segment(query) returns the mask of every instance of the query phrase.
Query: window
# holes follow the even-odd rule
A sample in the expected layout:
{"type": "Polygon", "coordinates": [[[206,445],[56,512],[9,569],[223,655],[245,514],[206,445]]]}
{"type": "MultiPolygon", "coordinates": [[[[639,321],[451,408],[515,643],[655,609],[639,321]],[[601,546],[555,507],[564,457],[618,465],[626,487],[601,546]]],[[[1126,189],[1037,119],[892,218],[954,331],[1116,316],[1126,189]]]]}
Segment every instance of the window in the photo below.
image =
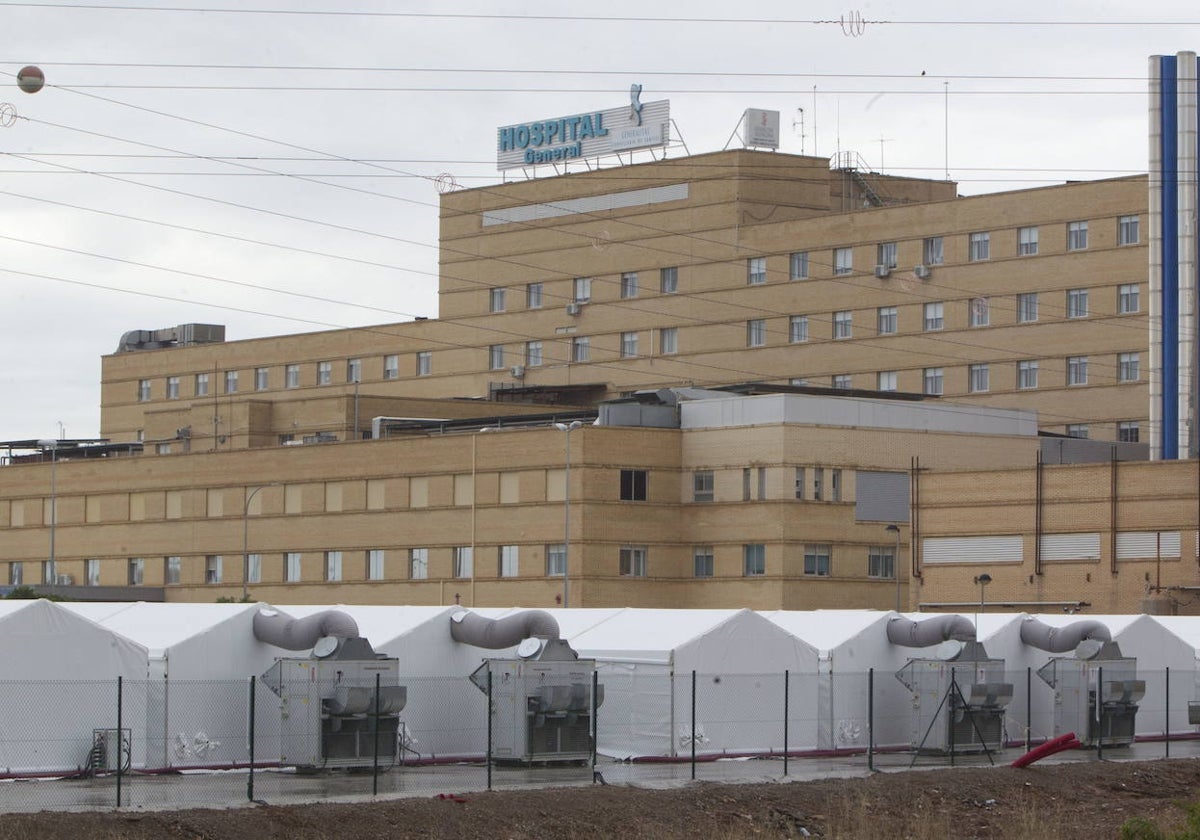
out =
{"type": "Polygon", "coordinates": [[[260,367],[255,369],[255,374],[254,385],[256,391],[263,391],[268,389],[269,385],[269,369],[265,367],[260,367]]]}
{"type": "Polygon", "coordinates": [[[748,347],[760,347],[765,345],[766,341],[766,328],[764,319],[754,319],[746,322],[746,342],[748,347]]]}
{"type": "Polygon", "coordinates": [[[1025,323],[1036,322],[1038,319],[1038,294],[1036,293],[1023,293],[1017,295],[1017,319],[1018,323],[1025,323]]]}
{"type": "Polygon", "coordinates": [[[815,501],[823,501],[824,497],[824,468],[818,467],[813,469],[813,483],[812,487],[813,491],[812,498],[815,501]]]}
{"type": "Polygon", "coordinates": [[[300,366],[296,364],[288,364],[285,369],[285,387],[291,389],[300,387],[300,366]]]}
{"type": "Polygon", "coordinates": [[[168,556],[164,558],[164,584],[169,585],[179,584],[181,577],[181,557],[177,556],[168,556]]]}
{"type": "Polygon", "coordinates": [[[15,586],[19,586],[23,584],[23,562],[11,562],[9,565],[9,585],[15,586]]]}
{"type": "Polygon", "coordinates": [[[196,397],[209,395],[209,373],[202,373],[195,376],[195,389],[194,393],[196,397]]]}
{"type": "Polygon", "coordinates": [[[223,557],[220,555],[207,555],[205,559],[205,584],[218,584],[222,582],[223,578],[223,557]]]}
{"type": "Polygon", "coordinates": [[[489,290],[489,312],[494,313],[503,312],[505,309],[506,288],[493,288],[489,290]]]}
{"type": "Polygon", "coordinates": [[[986,364],[971,364],[968,368],[968,390],[972,393],[988,392],[989,388],[989,366],[986,364]]]}
{"type": "Polygon", "coordinates": [[[590,337],[576,337],[571,340],[571,360],[574,362],[587,362],[590,358],[590,337]]]}
{"type": "Polygon", "coordinates": [[[1117,439],[1121,442],[1139,442],[1139,423],[1136,421],[1120,421],[1117,428],[1118,435],[1117,439]]]}
{"type": "Polygon", "coordinates": [[[505,354],[503,345],[489,345],[489,367],[492,371],[504,368],[505,364],[504,358],[505,354]]]}
{"type": "Polygon", "coordinates": [[[764,284],[767,280],[766,257],[754,257],[747,260],[747,285],[753,285],[764,284]]]}
{"type": "Polygon", "coordinates": [[[794,497],[799,500],[805,499],[805,468],[801,467],[796,467],[794,474],[794,497]]]}
{"type": "Polygon", "coordinates": [[[1083,318],[1088,316],[1088,289],[1071,289],[1066,292],[1066,314],[1068,318],[1083,318]]]}
{"type": "Polygon", "coordinates": [[[849,311],[838,311],[833,313],[833,337],[836,339],[848,338],[852,336],[852,313],[849,311]]]}
{"type": "Polygon", "coordinates": [[[895,546],[885,546],[873,545],[868,548],[868,576],[872,578],[895,579],[896,575],[895,566],[895,546]]]}
{"type": "Polygon", "coordinates": [[[629,299],[638,297],[639,289],[638,276],[637,272],[626,272],[621,274],[620,279],[620,297],[623,299],[629,299]]]}
{"type": "Polygon", "coordinates": [[[925,331],[933,331],[942,330],[944,325],[944,304],[941,302],[929,302],[924,304],[924,314],[923,327],[925,331]]]}
{"type": "Polygon", "coordinates": [[[761,500],[766,499],[766,467],[743,468],[743,500],[748,501],[754,498],[761,500]]]}
{"type": "Polygon", "coordinates": [[[1035,359],[1028,361],[1019,361],[1017,364],[1017,387],[1020,389],[1032,389],[1037,387],[1039,364],[1035,359]]]}
{"type": "Polygon", "coordinates": [[[301,554],[297,552],[290,552],[285,554],[284,577],[284,582],[297,582],[301,580],[302,573],[301,554]]]}
{"type": "Polygon", "coordinates": [[[621,576],[645,577],[647,573],[647,548],[643,546],[622,546],[619,551],[619,572],[621,576]]]}
{"type": "Polygon", "coordinates": [[[138,381],[137,398],[139,402],[149,401],[151,398],[151,382],[147,379],[142,379],[138,381]]]}
{"type": "Polygon", "coordinates": [[[1067,249],[1070,251],[1082,250],[1088,247],[1088,221],[1074,221],[1067,224],[1067,249]]]}
{"type": "Polygon", "coordinates": [[[621,470],[621,502],[646,502],[646,478],[647,474],[645,470],[621,470]]]}
{"type": "Polygon", "coordinates": [[[897,332],[898,317],[897,312],[897,308],[893,306],[887,307],[879,307],[877,310],[877,329],[879,334],[893,334],[897,332]]]}
{"type": "Polygon", "coordinates": [[[831,472],[831,496],[830,501],[835,502],[842,502],[842,469],[833,469],[831,472]]]}
{"type": "Polygon", "coordinates": [[[693,502],[710,502],[714,501],[714,473],[710,470],[701,470],[693,472],[693,502]]]}
{"type": "Polygon", "coordinates": [[[990,251],[990,232],[977,232],[969,234],[969,246],[968,257],[969,261],[981,261],[989,259],[990,251]]]}
{"type": "Polygon", "coordinates": [[[544,286],[542,282],[527,283],[526,290],[526,307],[529,309],[537,309],[542,308],[544,295],[544,286]]]}
{"type": "Polygon", "coordinates": [[[384,356],[383,367],[383,378],[387,380],[399,379],[399,356],[395,354],[384,356]]]}
{"type": "Polygon", "coordinates": [[[1139,242],[1139,217],[1135,215],[1118,216],[1118,246],[1136,244],[1139,242]]]}
{"type": "Polygon", "coordinates": [[[888,242],[884,243],[879,243],[877,247],[877,264],[889,268],[896,268],[898,250],[896,242],[888,242]]]}
{"type": "Polygon", "coordinates": [[[969,323],[971,327],[981,327],[988,326],[990,319],[990,304],[988,298],[981,297],[972,299],[969,308],[969,323]]]}
{"type": "Polygon", "coordinates": [[[262,555],[257,553],[247,554],[246,561],[246,583],[260,583],[262,579],[262,555]]]}
{"type": "Polygon", "coordinates": [[[575,278],[573,282],[573,301],[577,303],[585,303],[591,300],[591,277],[583,277],[581,278],[575,278]]]}
{"type": "Polygon", "coordinates": [[[535,367],[543,365],[543,343],[540,341],[530,341],[526,343],[525,354],[525,364],[529,367],[535,367]]]}
{"type": "Polygon", "coordinates": [[[100,569],[99,560],[95,559],[85,559],[85,585],[90,586],[100,586],[100,569]]]}
{"type": "Polygon", "coordinates": [[[453,551],[454,578],[469,578],[473,576],[473,548],[470,546],[456,546],[453,551]]]}
{"type": "Polygon", "coordinates": [[[677,328],[673,327],[660,329],[659,353],[665,355],[678,353],[677,328]]]}
{"type": "Polygon", "coordinates": [[[1066,433],[1068,437],[1086,439],[1089,435],[1088,424],[1068,424],[1066,427],[1066,433]]]}
{"type": "Polygon", "coordinates": [[[360,383],[362,380],[362,358],[353,358],[347,360],[346,373],[346,381],[349,383],[360,383]]]}
{"type": "Polygon", "coordinates": [[[428,548],[413,548],[410,552],[409,575],[410,579],[415,580],[422,580],[428,578],[428,548]]]}
{"type": "Polygon", "coordinates": [[[1136,382],[1139,378],[1140,357],[1139,353],[1122,353],[1118,355],[1118,382],[1136,382]]]}
{"type": "Polygon", "coordinates": [[[166,381],[166,395],[168,399],[179,399],[180,378],[177,376],[169,376],[166,381]]]}
{"type": "Polygon", "coordinates": [[[133,586],[142,585],[144,580],[144,558],[129,558],[127,568],[127,584],[133,586]]]}
{"type": "Polygon", "coordinates": [[[897,391],[897,371],[882,371],[877,373],[877,391],[897,391]]]}
{"type": "Polygon", "coordinates": [[[1082,385],[1087,384],[1087,378],[1088,357],[1084,356],[1076,356],[1067,358],[1067,385],[1082,385]]]}
{"type": "Polygon", "coordinates": [[[844,248],[836,248],[833,253],[834,257],[834,275],[844,275],[852,273],[853,269],[853,252],[851,248],[846,247],[844,248]]]}
{"type": "Polygon", "coordinates": [[[842,389],[850,389],[852,386],[852,378],[850,374],[840,374],[832,376],[831,383],[833,388],[842,389]]]}
{"type": "Polygon", "coordinates": [[[1039,248],[1039,229],[1036,227],[1020,227],[1018,230],[1018,255],[1022,256],[1033,255],[1037,255],[1039,248]]]}
{"type": "Polygon", "coordinates": [[[808,385],[807,378],[803,377],[791,377],[788,384],[792,386],[799,387],[803,387],[808,385]]]}
{"type": "Polygon", "coordinates": [[[431,351],[419,351],[416,355],[416,376],[427,376],[431,375],[432,361],[432,356],[431,351]]]}
{"type": "Polygon", "coordinates": [[[224,378],[224,393],[231,394],[238,392],[239,371],[235,370],[225,371],[224,378]]]}
{"type": "Polygon", "coordinates": [[[809,337],[809,330],[808,317],[804,315],[791,316],[789,323],[789,341],[792,343],[798,343],[807,342],[809,337]]]}
{"type": "Polygon", "coordinates": [[[385,566],[386,554],[384,550],[375,549],[367,551],[366,561],[366,580],[383,580],[385,576],[385,566]]]}
{"type": "Polygon", "coordinates": [[[923,394],[930,395],[939,396],[943,394],[943,369],[939,367],[935,368],[925,368],[923,372],[923,394]]]}
{"type": "Polygon", "coordinates": [[[665,267],[660,270],[660,292],[664,294],[672,294],[677,292],[678,288],[678,267],[665,267]]]}
{"type": "Polygon", "coordinates": [[[809,256],[808,252],[795,252],[790,255],[789,262],[789,280],[796,280],[807,279],[809,276],[809,256]]]}
{"type": "Polygon", "coordinates": [[[1140,310],[1139,289],[1138,284],[1123,284],[1118,287],[1118,312],[1122,314],[1136,313],[1140,310]]]}
{"type": "Polygon", "coordinates": [[[695,546],[693,549],[693,573],[694,577],[712,577],[714,573],[714,558],[713,547],[709,544],[704,546],[695,546]]]}
{"type": "Polygon", "coordinates": [[[944,260],[944,251],[943,238],[939,236],[924,239],[922,253],[922,264],[929,266],[943,264],[944,260]]]}
{"type": "Polygon", "coordinates": [[[515,545],[506,545],[498,547],[498,572],[500,577],[517,577],[519,573],[519,548],[515,545]]]}
{"type": "Polygon", "coordinates": [[[638,332],[621,332],[621,358],[628,358],[636,357],[638,354],[638,332]]]}
{"type": "Polygon", "coordinates": [[[743,544],[743,575],[748,577],[753,576],[761,576],[765,575],[765,545],[761,544],[743,544]]]}
{"type": "Polygon", "coordinates": [[[332,384],[332,362],[328,361],[323,361],[317,363],[317,384],[321,386],[332,384]]]}
{"type": "Polygon", "coordinates": [[[806,544],[804,551],[804,566],[803,571],[804,575],[821,576],[829,576],[831,572],[831,544],[806,544]]]}
{"type": "Polygon", "coordinates": [[[555,577],[560,577],[565,576],[567,553],[565,544],[561,543],[547,545],[545,549],[546,553],[546,576],[555,577]]]}
{"type": "Polygon", "coordinates": [[[168,443],[158,443],[155,447],[156,454],[162,455],[171,454],[171,445],[168,443]]]}
{"type": "Polygon", "coordinates": [[[342,551],[325,551],[325,580],[331,582],[342,580],[342,551]]]}

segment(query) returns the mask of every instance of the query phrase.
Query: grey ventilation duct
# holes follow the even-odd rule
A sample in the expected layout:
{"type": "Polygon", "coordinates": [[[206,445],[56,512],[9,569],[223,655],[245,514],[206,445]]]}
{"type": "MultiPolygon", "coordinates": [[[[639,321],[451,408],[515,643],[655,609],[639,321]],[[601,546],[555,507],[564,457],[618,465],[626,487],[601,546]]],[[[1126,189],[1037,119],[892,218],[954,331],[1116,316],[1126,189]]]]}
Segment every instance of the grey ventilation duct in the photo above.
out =
{"type": "Polygon", "coordinates": [[[492,619],[464,610],[451,615],[451,636],[454,641],[482,648],[496,650],[512,647],[531,637],[557,641],[561,638],[559,625],[553,616],[543,610],[529,610],[499,619],[492,619]]]}
{"type": "Polygon", "coordinates": [[[360,636],[357,623],[349,614],[335,610],[328,610],[298,619],[271,608],[263,608],[256,613],[253,620],[253,633],[257,640],[288,650],[306,650],[314,647],[321,638],[328,637],[343,639],[354,639],[360,636]]]}
{"type": "Polygon", "coordinates": [[[899,616],[892,618],[887,625],[887,638],[890,643],[910,647],[931,647],[950,640],[961,641],[973,641],[976,637],[976,630],[971,621],[962,616],[947,614],[920,621],[916,621],[899,616]]]}
{"type": "Polygon", "coordinates": [[[1053,627],[1035,618],[1027,618],[1020,626],[1020,638],[1023,643],[1051,653],[1062,653],[1074,651],[1079,644],[1086,640],[1105,642],[1111,641],[1111,633],[1105,625],[1096,620],[1082,620],[1060,628],[1053,627]]]}

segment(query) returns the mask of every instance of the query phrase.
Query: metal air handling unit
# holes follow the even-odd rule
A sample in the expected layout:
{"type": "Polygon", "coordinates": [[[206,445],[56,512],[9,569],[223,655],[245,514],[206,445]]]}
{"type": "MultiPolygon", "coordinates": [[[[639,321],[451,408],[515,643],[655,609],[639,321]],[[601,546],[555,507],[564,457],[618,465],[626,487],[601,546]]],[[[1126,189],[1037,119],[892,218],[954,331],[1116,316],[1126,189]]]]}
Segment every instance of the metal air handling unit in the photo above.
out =
{"type": "Polygon", "coordinates": [[[561,636],[558,623],[548,612],[532,610],[494,620],[463,610],[451,616],[451,637],[457,642],[492,650],[516,647],[515,656],[488,658],[471,675],[472,682],[491,699],[491,750],[494,760],[511,763],[588,762],[593,754],[595,712],[604,697],[599,685],[593,698],[595,660],[581,658],[561,636]]]}
{"type": "Polygon", "coordinates": [[[398,659],[375,653],[367,639],[360,637],[356,621],[345,613],[329,610],[298,620],[274,609],[263,609],[254,615],[253,628],[256,639],[289,650],[312,650],[307,657],[280,658],[261,678],[280,699],[281,729],[281,760],[284,764],[308,768],[344,768],[372,766],[378,754],[379,764],[395,765],[399,748],[399,714],[406,704],[406,688],[398,684],[398,659]]]}
{"type": "Polygon", "coordinates": [[[915,751],[953,753],[997,751],[1003,748],[1005,710],[1012,697],[1013,685],[1005,681],[1005,661],[989,657],[983,645],[976,641],[976,629],[967,618],[956,615],[944,615],[919,622],[897,616],[887,624],[887,638],[892,644],[920,648],[937,647],[931,656],[912,659],[894,675],[912,692],[913,707],[911,745],[915,751]]]}
{"type": "Polygon", "coordinates": [[[1123,655],[1106,626],[1095,620],[1079,621],[1061,628],[1054,628],[1034,618],[1029,618],[1020,625],[1020,638],[1023,643],[1051,653],[1070,653],[1065,656],[1054,656],[1036,672],[1054,691],[1054,736],[1074,731],[1083,747],[1127,746],[1134,741],[1137,707],[1145,693],[1145,681],[1136,678],[1138,660],[1123,655]]]}

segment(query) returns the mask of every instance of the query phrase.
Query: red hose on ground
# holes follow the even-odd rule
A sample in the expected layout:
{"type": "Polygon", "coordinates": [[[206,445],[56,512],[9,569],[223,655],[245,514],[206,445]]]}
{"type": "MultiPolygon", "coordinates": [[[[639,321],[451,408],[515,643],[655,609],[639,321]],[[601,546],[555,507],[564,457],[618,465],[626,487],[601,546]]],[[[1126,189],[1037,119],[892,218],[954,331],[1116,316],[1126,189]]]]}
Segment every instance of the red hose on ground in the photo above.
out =
{"type": "Polygon", "coordinates": [[[1012,762],[1010,766],[1017,768],[1025,767],[1041,759],[1056,753],[1081,746],[1075,734],[1071,732],[1052,739],[1029,751],[1012,762]]]}

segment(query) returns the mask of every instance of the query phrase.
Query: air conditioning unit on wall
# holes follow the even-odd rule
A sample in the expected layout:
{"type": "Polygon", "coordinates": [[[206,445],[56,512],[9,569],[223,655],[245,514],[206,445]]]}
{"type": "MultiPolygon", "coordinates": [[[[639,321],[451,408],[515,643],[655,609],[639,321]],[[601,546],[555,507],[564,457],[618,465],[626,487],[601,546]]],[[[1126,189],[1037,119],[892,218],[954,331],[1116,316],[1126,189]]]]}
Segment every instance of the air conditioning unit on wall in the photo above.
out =
{"type": "Polygon", "coordinates": [[[885,279],[890,275],[891,269],[889,266],[880,264],[874,267],[874,276],[880,279],[885,279]]]}
{"type": "Polygon", "coordinates": [[[519,379],[524,377],[525,373],[525,367],[521,365],[515,365],[510,370],[512,377],[519,379]]]}
{"type": "Polygon", "coordinates": [[[914,267],[913,274],[919,279],[924,280],[930,278],[930,268],[925,265],[918,265],[914,267]]]}
{"type": "Polygon", "coordinates": [[[581,313],[583,304],[574,302],[566,305],[566,311],[569,316],[577,316],[581,313]]]}

